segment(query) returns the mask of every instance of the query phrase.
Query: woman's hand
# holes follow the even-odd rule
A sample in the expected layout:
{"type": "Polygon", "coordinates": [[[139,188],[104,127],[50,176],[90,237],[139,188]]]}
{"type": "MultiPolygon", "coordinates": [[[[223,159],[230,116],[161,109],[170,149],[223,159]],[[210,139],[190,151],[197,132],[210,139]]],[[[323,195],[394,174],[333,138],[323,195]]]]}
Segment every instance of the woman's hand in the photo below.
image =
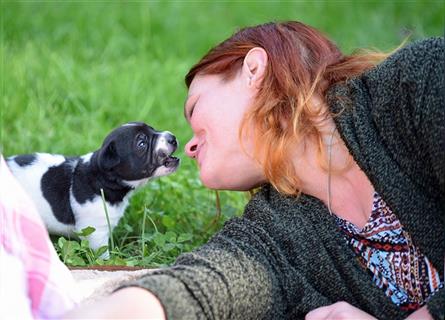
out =
{"type": "Polygon", "coordinates": [[[338,302],[331,305],[320,307],[311,311],[306,315],[305,320],[320,320],[325,319],[346,320],[346,319],[353,320],[377,320],[376,318],[361,310],[353,306],[346,302],[338,302]]]}
{"type": "Polygon", "coordinates": [[[129,319],[131,318],[165,320],[166,318],[163,308],[159,300],[151,293],[147,290],[137,287],[129,287],[117,291],[105,298],[92,304],[80,305],[70,311],[63,316],[63,319],[129,319]]]}
{"type": "Polygon", "coordinates": [[[433,320],[433,318],[429,312],[426,305],[425,305],[409,315],[406,319],[407,320],[433,320]]]}
{"type": "MultiPolygon", "coordinates": [[[[373,319],[376,320],[376,318],[357,308],[353,306],[346,302],[338,302],[331,305],[318,308],[313,310],[306,315],[305,320],[314,320],[329,319],[344,320],[348,319],[350,320],[354,319],[367,320],[373,319]]],[[[424,306],[417,310],[408,316],[405,320],[415,320],[419,319],[426,320],[433,320],[432,316],[429,313],[426,306],[424,306]]]]}

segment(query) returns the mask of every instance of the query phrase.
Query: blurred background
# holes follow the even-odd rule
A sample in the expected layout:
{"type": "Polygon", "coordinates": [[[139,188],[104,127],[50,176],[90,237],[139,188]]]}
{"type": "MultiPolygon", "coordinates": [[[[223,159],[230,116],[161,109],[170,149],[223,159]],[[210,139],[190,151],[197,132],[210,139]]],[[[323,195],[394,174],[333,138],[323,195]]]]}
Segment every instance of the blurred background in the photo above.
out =
{"type": "MultiPolygon", "coordinates": [[[[201,186],[194,163],[185,157],[182,149],[192,134],[183,117],[183,104],[187,93],[183,78],[191,66],[195,63],[213,46],[228,37],[239,28],[276,20],[298,20],[316,27],[327,34],[346,54],[357,48],[374,48],[385,51],[393,50],[410,34],[410,41],[430,36],[444,35],[445,1],[209,1],[63,2],[1,1],[1,70],[0,151],[6,156],[21,153],[44,152],[78,155],[96,150],[111,129],[129,121],[145,121],[158,130],[170,130],[178,137],[180,144],[179,156],[182,160],[182,167],[174,175],[152,182],[137,193],[114,235],[116,249],[110,263],[132,265],[156,266],[170,264],[177,255],[206,241],[228,218],[242,214],[242,208],[248,199],[243,193],[221,192],[221,215],[216,204],[216,193],[201,186]]],[[[72,265],[103,263],[80,242],[56,237],[54,241],[63,261],[72,265]]]]}

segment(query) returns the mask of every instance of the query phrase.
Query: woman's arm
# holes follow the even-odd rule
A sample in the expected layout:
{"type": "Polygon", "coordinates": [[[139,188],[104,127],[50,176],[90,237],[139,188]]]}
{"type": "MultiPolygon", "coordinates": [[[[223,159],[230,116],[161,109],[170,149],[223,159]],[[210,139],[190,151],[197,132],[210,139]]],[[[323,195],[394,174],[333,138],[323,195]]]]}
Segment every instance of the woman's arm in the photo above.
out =
{"type": "MultiPolygon", "coordinates": [[[[332,302],[316,289],[305,275],[297,269],[288,255],[290,243],[276,234],[288,232],[289,236],[283,237],[290,240],[290,229],[304,230],[300,222],[293,225],[282,223],[282,214],[276,212],[270,204],[270,195],[267,190],[258,194],[248,203],[243,218],[234,218],[226,222],[222,230],[215,235],[204,245],[191,252],[180,255],[173,266],[156,270],[125,286],[138,286],[147,290],[157,297],[164,308],[166,317],[170,320],[179,319],[229,319],[233,320],[264,319],[284,319],[291,314],[298,318],[302,318],[310,310],[320,305],[327,305],[332,302]]],[[[294,231],[293,236],[297,239],[307,240],[307,236],[302,234],[294,234],[303,231],[294,231]]]]}
{"type": "Polygon", "coordinates": [[[64,319],[109,319],[113,318],[120,319],[138,318],[162,320],[166,319],[165,313],[161,304],[157,297],[148,291],[144,289],[136,287],[128,287],[117,291],[105,298],[92,304],[78,306],[64,315],[64,319]]]}
{"type": "Polygon", "coordinates": [[[191,252],[180,255],[173,266],[156,270],[131,283],[94,305],[78,308],[67,314],[65,318],[96,318],[117,317],[126,318],[135,317],[179,319],[259,319],[284,318],[287,307],[284,281],[286,274],[282,269],[285,264],[279,245],[275,243],[267,231],[256,223],[246,218],[234,218],[227,222],[222,230],[210,239],[209,242],[191,252]]]}
{"type": "Polygon", "coordinates": [[[253,319],[270,318],[274,315],[284,315],[287,306],[282,290],[284,273],[281,269],[280,250],[263,229],[251,221],[243,218],[235,218],[225,224],[223,230],[214,236],[208,243],[192,252],[180,255],[172,267],[157,270],[128,285],[132,286],[136,285],[147,289],[158,297],[165,309],[168,319],[253,319]]]}

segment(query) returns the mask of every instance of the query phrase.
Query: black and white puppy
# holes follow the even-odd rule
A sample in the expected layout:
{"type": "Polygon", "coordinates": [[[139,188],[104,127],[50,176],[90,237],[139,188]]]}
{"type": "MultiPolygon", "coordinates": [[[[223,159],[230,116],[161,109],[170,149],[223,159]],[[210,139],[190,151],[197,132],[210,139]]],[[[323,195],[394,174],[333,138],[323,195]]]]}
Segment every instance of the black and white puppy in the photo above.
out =
{"type": "MultiPolygon", "coordinates": [[[[177,148],[177,139],[168,131],[159,132],[142,122],[131,122],[115,129],[105,139],[101,148],[94,152],[78,157],[73,157],[44,153],[12,156],[6,160],[13,174],[28,193],[34,202],[49,232],[55,234],[71,237],[90,225],[96,229],[88,238],[91,248],[96,250],[100,247],[108,244],[109,232],[104,206],[101,196],[101,188],[104,192],[111,228],[116,227],[128,204],[129,197],[134,190],[153,178],[167,175],[175,171],[179,165],[179,159],[171,155],[177,148]]],[[[109,255],[107,251],[102,257],[107,259],[109,255]]]]}

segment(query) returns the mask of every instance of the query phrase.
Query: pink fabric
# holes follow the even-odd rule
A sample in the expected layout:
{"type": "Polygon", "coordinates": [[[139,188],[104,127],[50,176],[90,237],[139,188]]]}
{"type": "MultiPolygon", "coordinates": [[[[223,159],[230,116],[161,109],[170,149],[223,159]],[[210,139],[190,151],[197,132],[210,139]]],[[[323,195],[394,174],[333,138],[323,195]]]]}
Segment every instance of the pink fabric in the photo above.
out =
{"type": "MultiPolygon", "coordinates": [[[[60,261],[53,247],[42,221],[33,204],[10,172],[2,156],[0,156],[0,249],[17,258],[22,263],[27,286],[27,293],[30,303],[29,307],[34,318],[43,319],[56,318],[75,305],[75,285],[71,274],[64,264],[60,261]]],[[[6,295],[9,288],[1,288],[6,295]]]]}

